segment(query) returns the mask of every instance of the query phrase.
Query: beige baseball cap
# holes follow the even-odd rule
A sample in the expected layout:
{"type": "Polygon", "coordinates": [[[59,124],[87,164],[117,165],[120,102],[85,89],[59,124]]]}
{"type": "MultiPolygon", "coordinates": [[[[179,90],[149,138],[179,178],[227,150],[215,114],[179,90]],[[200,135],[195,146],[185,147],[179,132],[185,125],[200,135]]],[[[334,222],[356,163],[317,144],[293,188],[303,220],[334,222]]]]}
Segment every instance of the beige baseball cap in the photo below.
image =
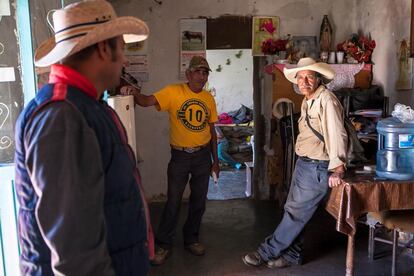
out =
{"type": "Polygon", "coordinates": [[[207,69],[208,71],[212,71],[210,68],[208,63],[206,59],[202,56],[193,56],[191,60],[190,61],[188,68],[189,70],[193,70],[201,68],[207,69]]]}

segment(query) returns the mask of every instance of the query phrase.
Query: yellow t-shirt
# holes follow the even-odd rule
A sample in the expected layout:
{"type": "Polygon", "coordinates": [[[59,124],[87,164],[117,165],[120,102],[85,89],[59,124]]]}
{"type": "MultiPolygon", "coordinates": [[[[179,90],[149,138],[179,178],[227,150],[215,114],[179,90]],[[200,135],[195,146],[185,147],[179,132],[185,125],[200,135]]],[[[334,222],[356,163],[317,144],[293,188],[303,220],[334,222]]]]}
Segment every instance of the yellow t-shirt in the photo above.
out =
{"type": "Polygon", "coordinates": [[[162,111],[168,111],[170,124],[170,144],[179,147],[197,147],[209,143],[211,136],[209,123],[214,123],[218,120],[215,101],[212,95],[208,92],[204,90],[198,93],[192,92],[186,83],[180,83],[167,86],[154,94],[158,102],[157,110],[162,111]]]}

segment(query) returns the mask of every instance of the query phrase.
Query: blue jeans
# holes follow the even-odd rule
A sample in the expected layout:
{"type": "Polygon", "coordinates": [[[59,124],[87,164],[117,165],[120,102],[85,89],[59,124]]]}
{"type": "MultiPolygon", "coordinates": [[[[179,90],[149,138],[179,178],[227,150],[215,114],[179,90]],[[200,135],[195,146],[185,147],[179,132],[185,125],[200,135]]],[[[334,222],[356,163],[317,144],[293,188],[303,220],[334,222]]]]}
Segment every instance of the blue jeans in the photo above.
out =
{"type": "Polygon", "coordinates": [[[167,201],[163,211],[161,220],[156,237],[156,244],[161,247],[167,249],[171,249],[183,193],[188,182],[190,174],[191,176],[189,183],[191,191],[189,202],[188,216],[183,228],[184,243],[187,244],[198,242],[199,235],[199,231],[203,214],[204,214],[207,195],[212,161],[211,160],[211,147],[207,146],[199,151],[192,153],[171,149],[171,159],[168,166],[168,188],[167,201]]]}
{"type": "Polygon", "coordinates": [[[284,209],[284,214],[280,223],[272,235],[268,236],[262,244],[258,247],[258,252],[265,262],[283,255],[284,258],[293,263],[301,263],[302,240],[301,233],[307,223],[311,218],[319,205],[324,198],[328,191],[328,161],[312,162],[307,162],[299,158],[296,164],[288,197],[284,209]]]}

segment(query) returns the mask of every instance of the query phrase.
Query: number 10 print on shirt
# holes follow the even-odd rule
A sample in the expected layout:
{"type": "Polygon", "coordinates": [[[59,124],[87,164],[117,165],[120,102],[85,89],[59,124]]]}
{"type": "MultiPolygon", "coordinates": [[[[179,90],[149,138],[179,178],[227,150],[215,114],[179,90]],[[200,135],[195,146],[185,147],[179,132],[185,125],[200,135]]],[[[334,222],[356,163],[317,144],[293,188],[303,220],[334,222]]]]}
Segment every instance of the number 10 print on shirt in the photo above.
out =
{"type": "Polygon", "coordinates": [[[209,111],[206,105],[202,102],[197,99],[190,99],[185,101],[177,112],[177,117],[186,128],[192,131],[203,131],[206,127],[209,117],[209,111]]]}

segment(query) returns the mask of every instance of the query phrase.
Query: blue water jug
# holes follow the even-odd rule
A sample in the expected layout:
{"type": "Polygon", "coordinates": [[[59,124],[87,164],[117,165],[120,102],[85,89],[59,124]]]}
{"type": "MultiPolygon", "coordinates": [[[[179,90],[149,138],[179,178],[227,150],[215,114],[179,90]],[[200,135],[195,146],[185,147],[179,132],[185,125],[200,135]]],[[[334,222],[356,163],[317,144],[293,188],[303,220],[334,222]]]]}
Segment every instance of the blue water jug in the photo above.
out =
{"type": "Polygon", "coordinates": [[[378,145],[376,171],[377,176],[390,179],[401,180],[414,180],[414,123],[402,123],[398,118],[390,117],[379,121],[377,125],[378,139],[378,145]]]}

